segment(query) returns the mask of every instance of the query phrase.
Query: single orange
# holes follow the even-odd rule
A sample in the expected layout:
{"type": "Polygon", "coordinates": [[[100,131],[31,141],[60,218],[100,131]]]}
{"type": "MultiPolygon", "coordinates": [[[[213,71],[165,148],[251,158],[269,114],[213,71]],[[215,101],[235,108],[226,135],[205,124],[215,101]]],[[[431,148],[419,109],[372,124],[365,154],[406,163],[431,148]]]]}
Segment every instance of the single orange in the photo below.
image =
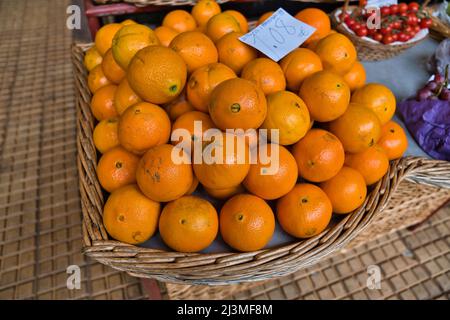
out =
{"type": "Polygon", "coordinates": [[[297,185],[287,194],[277,201],[277,218],[283,230],[294,237],[301,238],[309,238],[319,234],[326,229],[331,219],[332,213],[332,205],[327,195],[317,186],[310,184],[303,183],[297,185]]]}
{"type": "Polygon", "coordinates": [[[198,252],[208,247],[213,242],[217,235],[218,231],[218,217],[217,212],[213,206],[207,200],[194,196],[184,196],[167,204],[162,211],[159,222],[159,229],[161,237],[165,244],[174,250],[181,252],[198,252]]]}
{"type": "Polygon", "coordinates": [[[175,121],[178,117],[187,112],[194,111],[196,110],[189,101],[186,100],[185,94],[179,94],[181,95],[171,102],[165,105],[165,109],[168,114],[171,121],[175,121]]]}
{"type": "Polygon", "coordinates": [[[403,156],[408,147],[408,141],[405,132],[401,126],[397,123],[391,120],[382,126],[381,131],[381,136],[377,144],[382,148],[383,148],[389,160],[397,159],[403,156]]]}
{"type": "Polygon", "coordinates": [[[125,77],[126,74],[122,67],[118,65],[113,56],[112,51],[110,48],[105,54],[103,58],[102,64],[102,69],[104,74],[108,80],[115,84],[119,84],[125,77]]]}
{"type": "Polygon", "coordinates": [[[244,180],[250,169],[248,145],[243,136],[239,136],[229,133],[223,133],[212,142],[204,146],[201,161],[196,161],[195,154],[193,167],[195,174],[201,184],[210,189],[224,189],[234,187],[238,185],[244,180]]]}
{"type": "Polygon", "coordinates": [[[206,34],[210,37],[213,42],[217,42],[220,38],[227,34],[231,32],[240,32],[242,31],[239,24],[238,20],[233,16],[229,14],[225,13],[220,13],[210,18],[206,26],[206,34]]]}
{"type": "Polygon", "coordinates": [[[169,47],[180,55],[186,63],[188,72],[191,73],[201,67],[218,61],[218,52],[213,42],[203,33],[196,31],[192,31],[186,32],[177,35],[172,41],[169,47]]]}
{"type": "Polygon", "coordinates": [[[128,107],[120,118],[118,128],[118,137],[121,145],[127,150],[136,154],[144,154],[149,148],[167,143],[170,137],[170,131],[171,125],[170,120],[166,112],[158,106],[150,103],[141,102],[128,107]]]}
{"type": "Polygon", "coordinates": [[[274,142],[283,145],[290,145],[296,142],[305,136],[310,127],[311,120],[307,106],[300,97],[293,93],[288,91],[278,91],[267,96],[267,115],[260,129],[267,129],[268,138],[272,140],[272,130],[274,129],[278,130],[278,142],[274,142]]]}
{"type": "Polygon", "coordinates": [[[135,184],[120,187],[112,193],[106,201],[103,213],[103,223],[109,235],[119,241],[131,244],[138,244],[147,241],[157,231],[158,220],[160,213],[160,204],[145,197],[135,184]]]}
{"type": "Polygon", "coordinates": [[[239,185],[228,188],[219,189],[215,189],[204,187],[204,188],[208,195],[209,195],[214,198],[218,199],[223,200],[227,199],[237,194],[240,194],[245,192],[245,188],[240,183],[239,185]]]}
{"type": "Polygon", "coordinates": [[[96,119],[100,121],[106,119],[117,117],[118,115],[114,105],[114,97],[118,86],[112,85],[108,85],[101,88],[95,92],[91,100],[91,109],[92,113],[96,119]]]}
{"type": "Polygon", "coordinates": [[[185,113],[177,118],[173,124],[172,128],[171,143],[183,147],[188,153],[192,154],[196,139],[197,140],[202,140],[204,132],[207,130],[215,127],[214,124],[208,114],[198,111],[191,111],[185,113]],[[178,130],[184,130],[190,135],[188,136],[184,135],[181,131],[179,136],[178,134],[178,130]]]}
{"type": "Polygon", "coordinates": [[[186,194],[192,186],[193,180],[193,176],[192,167],[190,163],[190,157],[181,149],[168,144],[163,144],[149,149],[142,157],[137,167],[136,176],[137,183],[144,194],[152,200],[162,202],[166,202],[174,200],[186,194]]]}
{"type": "Polygon", "coordinates": [[[305,137],[295,144],[292,150],[292,153],[297,163],[300,176],[307,180],[314,182],[321,182],[329,179],[337,174],[344,164],[345,155],[343,145],[336,136],[327,131],[320,129],[311,129],[306,135],[305,137]]]}
{"type": "Polygon", "coordinates": [[[196,21],[190,13],[184,10],[173,10],[168,13],[164,18],[162,22],[162,26],[165,26],[171,28],[180,33],[188,31],[192,31],[196,29],[197,25],[196,21]]]}
{"type": "Polygon", "coordinates": [[[221,63],[214,63],[199,68],[192,73],[186,86],[186,92],[187,98],[194,108],[203,112],[208,112],[208,106],[210,99],[211,93],[215,87],[224,81],[230,79],[237,77],[233,70],[221,63]]]}
{"type": "Polygon", "coordinates": [[[160,104],[167,103],[173,100],[183,91],[187,77],[187,67],[182,57],[171,49],[161,46],[148,46],[138,52],[132,60],[128,68],[127,77],[130,86],[143,100],[156,104],[160,104]]]}
{"type": "Polygon", "coordinates": [[[124,148],[117,146],[105,152],[99,160],[96,171],[100,184],[106,191],[111,192],[123,186],[134,183],[136,180],[136,170],[139,160],[137,156],[125,150],[124,148]]]}
{"type": "Polygon", "coordinates": [[[339,173],[329,180],[321,183],[320,186],[330,199],[333,208],[333,212],[340,214],[346,214],[352,212],[364,203],[367,193],[367,189],[365,181],[362,175],[356,170],[346,166],[343,166],[339,173]]]}
{"type": "Polygon", "coordinates": [[[386,154],[382,148],[377,145],[370,147],[361,153],[353,154],[346,154],[345,161],[346,166],[348,166],[358,171],[363,176],[365,181],[367,185],[371,185],[377,182],[387,173],[389,166],[389,160],[386,154]]]}
{"type": "Polygon", "coordinates": [[[238,78],[227,80],[219,84],[212,92],[209,107],[209,112],[212,119],[219,129],[225,130],[229,128],[242,129],[258,128],[263,122],[267,113],[267,103],[263,92],[256,84],[248,80],[238,78]]]}
{"type": "Polygon", "coordinates": [[[350,89],[342,77],[329,71],[319,71],[307,77],[301,85],[299,94],[308,107],[312,119],[321,122],[326,122],[331,121],[341,116],[347,109],[350,99],[350,89]]]}
{"type": "Polygon", "coordinates": [[[221,13],[221,9],[219,5],[217,4],[215,0],[199,0],[193,7],[191,11],[191,14],[197,22],[198,26],[206,26],[206,25],[210,18],[217,14],[221,13]]]}
{"type": "Polygon", "coordinates": [[[95,45],[98,51],[102,56],[111,48],[113,39],[115,35],[123,26],[124,25],[116,23],[112,23],[103,26],[98,30],[95,36],[95,45]]]}
{"type": "Polygon", "coordinates": [[[88,76],[88,86],[91,93],[94,93],[99,89],[105,86],[112,84],[112,82],[106,78],[106,77],[103,72],[101,63],[91,70],[88,76]]]}
{"type": "Polygon", "coordinates": [[[95,46],[93,46],[87,50],[84,57],[84,64],[87,70],[90,71],[96,66],[101,64],[103,58],[102,57],[98,51],[95,46]]]}
{"type": "Polygon", "coordinates": [[[328,70],[334,72],[343,76],[346,73],[351,70],[357,58],[356,50],[352,42],[345,36],[339,33],[332,33],[319,41],[316,46],[315,50],[316,54],[320,57],[324,70],[328,70]]]}
{"type": "Polygon", "coordinates": [[[271,11],[267,12],[260,16],[257,22],[257,26],[258,26],[264,22],[271,16],[273,15],[274,11],[271,11]]]}
{"type": "Polygon", "coordinates": [[[299,92],[300,86],[304,79],[314,73],[322,70],[322,64],[320,58],[312,51],[308,49],[302,48],[297,48],[291,52],[285,57],[281,60],[280,65],[285,75],[287,83],[287,88],[292,91],[299,92]]]}
{"type": "Polygon", "coordinates": [[[364,67],[361,62],[357,61],[356,61],[351,69],[344,75],[344,79],[347,84],[352,92],[363,87],[365,85],[366,79],[366,73],[364,67]]]}
{"type": "Polygon", "coordinates": [[[289,192],[296,185],[298,174],[298,168],[294,157],[285,147],[275,144],[268,144],[266,147],[267,152],[263,152],[264,162],[261,161],[261,155],[258,153],[258,160],[255,164],[251,164],[250,169],[243,183],[247,190],[256,195],[264,199],[269,200],[280,198],[289,192]]]}
{"type": "Polygon", "coordinates": [[[248,252],[260,250],[266,246],[272,238],[275,228],[275,220],[273,212],[269,205],[262,199],[256,196],[248,194],[240,194],[234,196],[225,203],[220,212],[219,220],[220,232],[224,241],[231,247],[236,250],[244,252],[248,252]]]}
{"type": "Polygon", "coordinates": [[[250,62],[246,65],[242,71],[241,77],[254,82],[261,88],[265,95],[267,95],[278,91],[285,90],[286,86],[286,79],[284,75],[283,71],[279,65],[271,59],[265,58],[259,58],[250,62]]]}
{"type": "Polygon", "coordinates": [[[137,94],[133,91],[129,85],[127,78],[125,77],[120,83],[117,88],[114,98],[114,105],[118,114],[121,115],[126,109],[132,105],[142,101],[137,94]]]}
{"type": "Polygon", "coordinates": [[[109,119],[105,119],[99,122],[96,126],[93,132],[93,138],[94,144],[99,152],[103,154],[110,149],[119,145],[118,134],[118,118],[111,118],[109,119]]]}
{"type": "Polygon", "coordinates": [[[127,70],[131,60],[139,50],[151,45],[161,45],[153,30],[146,26],[141,24],[131,24],[123,27],[114,37],[112,47],[112,51],[114,58],[121,67],[125,70],[127,70]]]}
{"type": "Polygon", "coordinates": [[[351,102],[345,113],[340,117],[330,123],[329,127],[331,132],[336,135],[343,145],[346,152],[355,153],[363,152],[363,151],[377,143],[381,135],[381,128],[380,123],[375,113],[362,105],[351,102]]]}
{"type": "Polygon", "coordinates": [[[258,54],[255,49],[239,40],[243,33],[237,32],[230,32],[218,40],[216,44],[218,50],[219,58],[219,62],[223,63],[229,67],[238,74],[240,74],[245,65],[251,61],[257,58],[258,54]]]}
{"type": "Polygon", "coordinates": [[[155,34],[159,41],[161,45],[168,48],[171,42],[179,33],[173,29],[165,26],[158,26],[154,31],[155,34]]]}
{"type": "Polygon", "coordinates": [[[297,19],[315,28],[315,32],[305,41],[305,45],[315,40],[323,38],[328,35],[331,29],[331,24],[330,19],[327,14],[323,11],[319,9],[315,8],[307,8],[298,12],[295,16],[297,19]]]}
{"type": "Polygon", "coordinates": [[[234,10],[227,10],[223,12],[232,16],[238,21],[241,32],[246,33],[249,31],[248,21],[244,15],[238,11],[234,10]]]}
{"type": "Polygon", "coordinates": [[[354,92],[351,99],[352,102],[359,103],[365,106],[375,112],[380,121],[381,125],[383,125],[389,121],[393,116],[395,112],[396,108],[396,100],[394,95],[390,89],[385,86],[381,84],[375,83],[369,83],[354,92]]]}

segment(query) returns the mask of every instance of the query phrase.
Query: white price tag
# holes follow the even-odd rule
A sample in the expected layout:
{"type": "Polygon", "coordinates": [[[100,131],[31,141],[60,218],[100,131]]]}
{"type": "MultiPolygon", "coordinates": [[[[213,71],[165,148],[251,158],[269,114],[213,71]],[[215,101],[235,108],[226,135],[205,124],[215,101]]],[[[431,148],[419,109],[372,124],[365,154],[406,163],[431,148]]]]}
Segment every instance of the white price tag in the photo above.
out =
{"type": "Polygon", "coordinates": [[[380,7],[393,5],[394,4],[398,4],[398,1],[396,0],[368,0],[367,3],[366,8],[380,7]]]}
{"type": "Polygon", "coordinates": [[[315,28],[298,20],[285,11],[284,9],[280,8],[263,23],[248,33],[239,38],[241,41],[257,49],[275,61],[279,61],[281,59],[293,50],[297,48],[315,32],[315,28]]]}

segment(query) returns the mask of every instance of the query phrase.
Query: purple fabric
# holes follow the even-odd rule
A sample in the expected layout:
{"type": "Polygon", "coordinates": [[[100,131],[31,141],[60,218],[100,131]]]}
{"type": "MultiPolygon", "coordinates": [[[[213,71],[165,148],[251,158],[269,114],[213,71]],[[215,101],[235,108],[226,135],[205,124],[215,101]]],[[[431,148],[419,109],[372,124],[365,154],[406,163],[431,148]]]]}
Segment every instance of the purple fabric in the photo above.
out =
{"type": "Polygon", "coordinates": [[[413,99],[402,101],[398,106],[398,109],[403,118],[405,124],[421,148],[433,158],[437,159],[450,161],[450,102],[441,100],[431,100],[417,101],[413,99]]]}

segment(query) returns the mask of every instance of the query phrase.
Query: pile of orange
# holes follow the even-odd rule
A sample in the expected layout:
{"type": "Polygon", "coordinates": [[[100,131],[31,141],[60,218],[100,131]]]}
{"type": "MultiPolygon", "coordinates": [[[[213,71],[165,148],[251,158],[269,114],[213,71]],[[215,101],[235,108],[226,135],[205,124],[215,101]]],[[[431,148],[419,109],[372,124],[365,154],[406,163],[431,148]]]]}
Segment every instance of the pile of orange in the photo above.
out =
{"type": "MultiPolygon", "coordinates": [[[[104,207],[103,219],[106,229],[113,238],[127,243],[138,244],[146,241],[158,231],[166,245],[177,252],[196,252],[205,249],[220,235],[227,244],[237,251],[253,251],[265,248],[273,236],[276,219],[286,233],[298,238],[307,238],[319,234],[328,227],[332,214],[348,214],[366,202],[367,188],[381,179],[387,172],[390,160],[401,157],[407,148],[406,136],[401,127],[391,120],[396,108],[395,97],[387,87],[374,83],[365,84],[366,74],[352,43],[343,35],[331,30],[328,16],[319,9],[304,9],[295,17],[315,27],[316,31],[303,45],[290,53],[278,63],[267,58],[239,40],[240,36],[248,31],[247,19],[237,11],[223,11],[214,0],[200,0],[191,11],[175,10],[166,15],[161,26],[155,29],[130,21],[105,25],[97,33],[94,46],[85,53],[85,65],[89,72],[88,85],[92,93],[91,110],[98,122],[93,135],[94,143],[101,155],[96,169],[100,184],[110,195],[104,207]],[[271,164],[259,156],[250,162],[256,141],[262,147],[261,138],[238,133],[223,133],[229,129],[253,130],[266,133],[268,155],[277,155],[278,167],[271,173],[271,164]],[[200,147],[200,154],[207,152],[222,159],[223,163],[206,162],[190,164],[196,153],[184,146],[200,147]],[[224,135],[206,142],[202,138],[207,129],[215,129],[224,135]],[[242,159],[237,148],[230,148],[226,139],[231,139],[245,151],[242,159]],[[188,137],[173,137],[174,129],[187,129],[188,137]],[[221,200],[221,206],[213,206],[205,195],[221,200]],[[202,130],[196,130],[195,121],[202,121],[202,130]]],[[[271,16],[270,12],[260,17],[260,24],[271,16]]]]}

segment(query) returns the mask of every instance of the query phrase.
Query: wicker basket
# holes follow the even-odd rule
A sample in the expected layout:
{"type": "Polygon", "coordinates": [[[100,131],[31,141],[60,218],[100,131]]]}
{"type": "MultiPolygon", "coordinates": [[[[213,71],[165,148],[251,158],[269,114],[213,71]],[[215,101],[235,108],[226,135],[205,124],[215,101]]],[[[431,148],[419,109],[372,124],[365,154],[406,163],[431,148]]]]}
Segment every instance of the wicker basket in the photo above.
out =
{"type": "Polygon", "coordinates": [[[406,50],[416,45],[426,39],[426,36],[414,41],[409,41],[403,44],[387,45],[380,43],[370,42],[358,36],[354,33],[348,30],[348,29],[338,17],[337,11],[342,10],[350,12],[358,8],[355,6],[348,6],[348,0],[344,5],[343,9],[337,9],[330,14],[331,22],[334,29],[348,37],[355,46],[358,54],[358,59],[362,61],[377,61],[391,58],[400,54],[406,50]]]}
{"type": "Polygon", "coordinates": [[[362,206],[320,234],[312,238],[277,247],[246,253],[235,253],[191,254],[165,251],[139,247],[110,240],[102,223],[102,212],[104,201],[103,194],[95,172],[97,155],[92,139],[94,121],[89,105],[91,96],[87,84],[87,73],[83,64],[84,53],[92,44],[80,44],[72,46],[72,56],[77,93],[77,136],[79,181],[83,218],[84,253],[100,262],[138,277],[154,278],[161,281],[168,281],[183,284],[199,284],[220,285],[250,281],[266,280],[293,272],[301,268],[315,263],[324,257],[340,249],[382,215],[381,213],[400,181],[406,178],[410,180],[440,187],[450,187],[450,163],[409,157],[391,162],[388,173],[375,186],[362,206]]]}

